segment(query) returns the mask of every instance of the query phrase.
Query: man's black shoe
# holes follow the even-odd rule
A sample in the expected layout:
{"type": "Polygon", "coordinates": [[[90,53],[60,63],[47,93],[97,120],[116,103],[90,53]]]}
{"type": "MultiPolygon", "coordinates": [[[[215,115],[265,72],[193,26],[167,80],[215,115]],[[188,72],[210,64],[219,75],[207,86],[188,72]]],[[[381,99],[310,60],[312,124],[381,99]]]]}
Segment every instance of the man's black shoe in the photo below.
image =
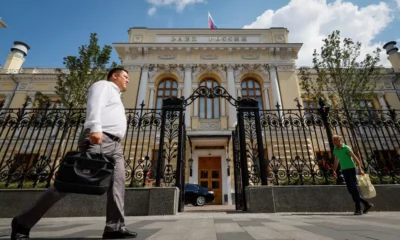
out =
{"type": "Polygon", "coordinates": [[[21,240],[30,239],[29,237],[30,229],[28,228],[23,227],[22,225],[18,224],[16,219],[15,217],[12,221],[11,225],[12,231],[11,236],[11,240],[21,240]]]}
{"type": "Polygon", "coordinates": [[[357,209],[354,213],[354,215],[362,215],[362,214],[361,210],[357,209]]]}
{"type": "Polygon", "coordinates": [[[364,214],[368,213],[369,210],[373,207],[375,206],[371,203],[370,203],[366,206],[365,207],[363,212],[364,214]]]}
{"type": "Polygon", "coordinates": [[[122,230],[111,232],[104,232],[103,235],[103,239],[125,239],[136,238],[138,233],[130,231],[125,228],[120,229],[122,230]]]}

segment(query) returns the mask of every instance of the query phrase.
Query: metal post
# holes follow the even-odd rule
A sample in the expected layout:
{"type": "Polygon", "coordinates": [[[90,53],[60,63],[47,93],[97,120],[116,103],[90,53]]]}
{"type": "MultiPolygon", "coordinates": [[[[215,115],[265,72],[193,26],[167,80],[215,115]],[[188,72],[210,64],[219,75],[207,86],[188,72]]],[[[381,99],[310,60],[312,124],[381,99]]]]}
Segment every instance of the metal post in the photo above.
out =
{"type": "Polygon", "coordinates": [[[164,155],[164,143],[165,131],[166,115],[166,111],[167,113],[165,106],[163,106],[162,109],[161,121],[161,125],[160,132],[161,132],[160,136],[159,151],[157,163],[156,176],[156,187],[160,187],[161,183],[162,170],[163,170],[162,162],[164,155]]]}
{"type": "MultiPolygon", "coordinates": [[[[326,130],[327,134],[327,136],[331,152],[331,162],[333,165],[334,161],[334,155],[333,153],[334,149],[334,145],[332,140],[332,136],[333,136],[331,127],[329,121],[329,114],[330,108],[325,106],[325,102],[322,97],[321,99],[320,97],[319,102],[320,107],[318,110],[324,123],[324,126],[326,130]]],[[[337,179],[337,184],[343,184],[344,182],[344,177],[343,177],[339,166],[337,170],[336,170],[338,178],[337,179]]]]}
{"type": "Polygon", "coordinates": [[[262,185],[268,185],[267,174],[265,158],[264,153],[262,136],[261,131],[261,126],[259,113],[259,109],[257,106],[256,110],[254,110],[255,117],[255,121],[257,138],[258,151],[258,155],[260,170],[260,176],[262,185]]]}
{"type": "Polygon", "coordinates": [[[246,141],[244,125],[244,110],[241,105],[242,100],[239,101],[238,113],[239,133],[240,153],[240,158],[242,170],[242,179],[243,199],[243,210],[247,212],[247,207],[246,194],[245,190],[246,188],[249,184],[249,173],[247,165],[247,160],[246,141]]]}
{"type": "MultiPolygon", "coordinates": [[[[182,134],[183,136],[183,124],[182,124],[184,120],[183,115],[183,106],[182,104],[182,108],[176,111],[179,111],[179,125],[178,142],[178,146],[177,163],[175,185],[180,190],[178,211],[181,212],[183,211],[184,203],[182,203],[182,192],[183,190],[181,181],[182,177],[182,169],[184,172],[184,168],[182,168],[183,160],[182,148],[183,144],[182,143],[183,139],[182,134]]],[[[181,102],[183,103],[182,99],[181,102]]]]}

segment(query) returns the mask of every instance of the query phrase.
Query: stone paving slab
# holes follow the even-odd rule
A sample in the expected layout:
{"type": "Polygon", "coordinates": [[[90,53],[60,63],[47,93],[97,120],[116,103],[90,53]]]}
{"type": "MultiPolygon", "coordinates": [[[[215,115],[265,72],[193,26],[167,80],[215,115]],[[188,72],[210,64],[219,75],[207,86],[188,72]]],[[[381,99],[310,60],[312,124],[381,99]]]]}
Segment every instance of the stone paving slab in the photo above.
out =
{"type": "MultiPolygon", "coordinates": [[[[307,240],[374,240],[381,239],[385,240],[400,239],[400,212],[374,212],[361,216],[354,216],[350,213],[317,213],[307,214],[291,213],[257,214],[222,212],[186,212],[171,216],[126,217],[126,224],[129,229],[138,232],[138,240],[173,240],[240,240],[271,239],[288,240],[286,239],[307,240]]],[[[75,239],[101,239],[105,221],[105,217],[93,217],[89,218],[43,218],[31,232],[31,239],[62,239],[66,240],[75,239]]],[[[9,239],[11,219],[0,219],[0,239],[9,239]]]]}

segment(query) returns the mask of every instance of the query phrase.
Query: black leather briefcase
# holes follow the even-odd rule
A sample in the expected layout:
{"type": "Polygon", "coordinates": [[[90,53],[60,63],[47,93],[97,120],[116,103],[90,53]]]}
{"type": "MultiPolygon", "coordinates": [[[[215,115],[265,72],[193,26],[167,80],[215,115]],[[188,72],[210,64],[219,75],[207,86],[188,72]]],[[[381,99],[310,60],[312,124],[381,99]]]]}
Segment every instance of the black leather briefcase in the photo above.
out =
{"type": "Polygon", "coordinates": [[[71,151],[65,155],[60,164],[59,169],[55,177],[55,181],[54,186],[58,191],[63,192],[92,195],[102,195],[107,192],[113,180],[114,174],[115,159],[102,153],[71,151]]]}

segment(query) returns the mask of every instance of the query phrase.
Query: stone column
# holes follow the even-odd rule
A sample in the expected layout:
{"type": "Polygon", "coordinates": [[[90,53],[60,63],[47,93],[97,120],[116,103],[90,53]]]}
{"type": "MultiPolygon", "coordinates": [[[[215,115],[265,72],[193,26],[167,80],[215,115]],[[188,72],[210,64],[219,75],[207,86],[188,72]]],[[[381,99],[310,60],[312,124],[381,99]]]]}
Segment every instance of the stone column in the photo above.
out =
{"type": "Polygon", "coordinates": [[[28,96],[29,97],[31,101],[29,102],[26,108],[28,109],[33,108],[33,104],[35,101],[36,94],[34,93],[29,93],[28,96]]]}
{"type": "Polygon", "coordinates": [[[264,94],[265,108],[266,110],[270,110],[271,109],[270,105],[269,96],[268,89],[268,85],[264,85],[264,94]]]}
{"type": "MultiPolygon", "coordinates": [[[[188,64],[187,63],[184,67],[184,96],[186,100],[191,94],[191,92],[192,82],[191,84],[192,78],[191,80],[192,72],[192,65],[188,64]]],[[[191,128],[191,121],[190,123],[191,115],[191,107],[190,105],[186,107],[185,114],[185,123],[187,128],[191,128]]]]}
{"type": "Polygon", "coordinates": [[[182,87],[180,86],[178,86],[177,91],[177,97],[180,98],[182,97],[182,87]]]}
{"type": "Polygon", "coordinates": [[[236,89],[235,89],[237,93],[237,97],[242,97],[241,90],[241,86],[239,83],[237,86],[236,84],[236,89]]]}
{"type": "Polygon", "coordinates": [[[280,105],[280,109],[282,109],[281,95],[280,94],[278,82],[277,77],[277,72],[275,66],[270,66],[271,85],[271,87],[273,98],[273,106],[277,106],[275,105],[278,104],[280,105]]]}
{"type": "Polygon", "coordinates": [[[146,94],[147,90],[148,79],[149,73],[149,68],[147,65],[143,65],[145,66],[142,66],[140,84],[138,94],[137,103],[136,107],[138,108],[142,107],[140,106],[143,101],[145,101],[146,94]]]}
{"type": "Polygon", "coordinates": [[[5,95],[5,99],[3,107],[4,109],[9,108],[9,107],[11,103],[12,93],[10,92],[11,93],[6,93],[5,95]]]}
{"type": "MultiPolygon", "coordinates": [[[[235,88],[235,82],[233,69],[233,65],[232,64],[228,64],[226,70],[227,68],[228,84],[228,91],[231,96],[236,99],[237,99],[235,88]]],[[[236,113],[236,108],[230,104],[229,105],[229,126],[227,127],[234,127],[237,120],[236,113]]]]}
{"type": "Polygon", "coordinates": [[[154,99],[155,87],[153,86],[151,87],[150,88],[150,94],[148,108],[155,108],[154,103],[154,99]]]}
{"type": "Polygon", "coordinates": [[[384,96],[386,95],[383,93],[379,93],[378,95],[378,99],[380,104],[382,108],[382,110],[388,110],[388,106],[387,106],[384,96]]]}

